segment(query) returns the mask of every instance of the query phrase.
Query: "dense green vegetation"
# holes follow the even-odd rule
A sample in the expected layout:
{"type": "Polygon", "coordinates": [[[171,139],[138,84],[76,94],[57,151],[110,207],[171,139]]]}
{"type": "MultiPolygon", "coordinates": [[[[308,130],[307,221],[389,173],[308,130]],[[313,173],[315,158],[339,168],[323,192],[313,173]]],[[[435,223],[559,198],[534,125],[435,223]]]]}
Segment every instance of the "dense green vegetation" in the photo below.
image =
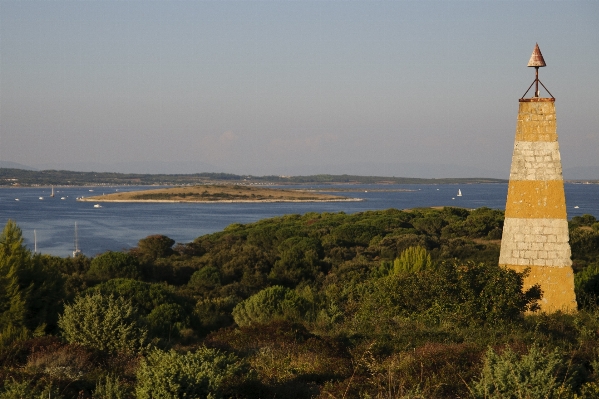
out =
{"type": "Polygon", "coordinates": [[[497,267],[504,212],[485,208],[475,210],[447,208],[373,211],[355,214],[333,213],[289,215],[245,225],[236,224],[183,245],[159,234],[147,237],[128,253],[109,252],[93,257],[62,258],[31,253],[24,246],[19,227],[10,220],[0,236],[0,398],[180,398],[582,398],[599,397],[599,222],[590,214],[570,220],[570,231],[579,313],[542,315],[536,308],[542,293],[537,287],[522,291],[522,274],[497,267]]]}
{"type": "Polygon", "coordinates": [[[346,175],[330,175],[326,174],[307,176],[278,176],[272,175],[264,176],[239,175],[223,173],[167,174],[132,174],[101,172],[78,172],[59,170],[51,170],[37,171],[17,169],[0,168],[0,186],[65,185],[189,185],[223,183],[231,184],[236,183],[272,183],[276,184],[329,183],[360,183],[364,184],[379,183],[408,184],[497,183],[506,183],[506,180],[486,178],[453,178],[431,179],[392,177],[346,175]]]}

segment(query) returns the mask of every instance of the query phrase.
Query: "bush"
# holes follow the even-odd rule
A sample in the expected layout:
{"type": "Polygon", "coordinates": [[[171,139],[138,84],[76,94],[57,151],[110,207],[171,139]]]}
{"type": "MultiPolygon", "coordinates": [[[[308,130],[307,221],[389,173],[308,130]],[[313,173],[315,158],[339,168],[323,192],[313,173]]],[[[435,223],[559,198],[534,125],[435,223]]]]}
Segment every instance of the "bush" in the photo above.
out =
{"type": "Polygon", "coordinates": [[[413,273],[394,274],[389,276],[370,280],[358,287],[348,306],[357,310],[354,316],[354,327],[361,331],[372,332],[386,327],[399,320],[417,320],[431,324],[450,323],[460,326],[476,324],[491,324],[513,320],[528,310],[537,310],[536,302],[540,297],[539,286],[534,286],[523,293],[522,289],[523,275],[500,267],[481,264],[458,265],[444,263],[434,269],[413,273]]]}
{"type": "Polygon", "coordinates": [[[92,399],[124,399],[130,397],[129,393],[125,386],[120,381],[116,375],[108,375],[103,379],[98,380],[96,387],[92,395],[92,399]]]}
{"type": "Polygon", "coordinates": [[[59,319],[58,324],[66,340],[71,343],[75,343],[105,351],[137,351],[143,348],[146,339],[147,331],[138,325],[138,318],[136,310],[129,300],[112,296],[104,296],[97,293],[95,294],[78,297],[72,305],[66,305],[63,315],[59,319]]]}
{"type": "Polygon", "coordinates": [[[180,331],[189,326],[189,321],[186,313],[182,306],[175,303],[164,303],[153,309],[146,319],[153,335],[169,339],[179,337],[180,331]]]}
{"type": "Polygon", "coordinates": [[[45,399],[51,397],[55,399],[61,399],[63,398],[58,389],[51,386],[52,385],[45,387],[39,386],[43,384],[32,384],[28,381],[19,382],[13,379],[5,381],[3,389],[0,390],[0,399],[45,399]]]}
{"type": "Polygon", "coordinates": [[[415,272],[426,269],[430,269],[432,266],[431,256],[424,247],[409,247],[401,253],[399,257],[395,260],[393,269],[395,273],[415,272]]]}
{"type": "Polygon", "coordinates": [[[235,321],[239,326],[245,326],[254,323],[266,323],[278,319],[286,319],[288,320],[301,319],[305,316],[309,308],[309,302],[301,297],[293,290],[280,286],[272,286],[261,291],[235,306],[232,313],[235,321]]]}
{"type": "Polygon", "coordinates": [[[508,347],[500,356],[491,347],[487,351],[480,380],[476,381],[472,388],[473,397],[487,399],[496,398],[500,399],[539,398],[561,398],[571,391],[568,378],[564,378],[563,373],[567,367],[557,349],[547,354],[537,346],[533,344],[527,354],[520,357],[508,347]]]}
{"type": "Polygon", "coordinates": [[[180,354],[173,350],[168,352],[157,350],[150,352],[148,356],[141,361],[137,374],[136,395],[138,399],[176,399],[184,397],[195,398],[205,398],[216,399],[221,398],[228,384],[232,383],[235,378],[239,378],[245,370],[243,365],[235,355],[204,347],[200,347],[195,353],[180,354]]]}
{"type": "Polygon", "coordinates": [[[93,279],[102,280],[108,280],[116,278],[130,278],[135,279],[140,277],[141,273],[141,269],[138,260],[133,255],[120,252],[109,251],[95,257],[91,262],[90,270],[87,272],[87,276],[93,279]]]}
{"type": "Polygon", "coordinates": [[[172,247],[175,243],[175,241],[168,237],[163,235],[151,235],[138,241],[138,247],[132,251],[132,252],[140,257],[144,261],[153,261],[159,258],[168,257],[174,253],[172,247]]]}
{"type": "Polygon", "coordinates": [[[580,307],[592,306],[598,304],[599,294],[599,264],[595,263],[588,266],[574,276],[576,296],[580,307]]]}
{"type": "Polygon", "coordinates": [[[202,291],[209,291],[221,285],[220,275],[218,269],[212,266],[206,266],[201,269],[193,273],[188,284],[192,288],[202,291]]]}

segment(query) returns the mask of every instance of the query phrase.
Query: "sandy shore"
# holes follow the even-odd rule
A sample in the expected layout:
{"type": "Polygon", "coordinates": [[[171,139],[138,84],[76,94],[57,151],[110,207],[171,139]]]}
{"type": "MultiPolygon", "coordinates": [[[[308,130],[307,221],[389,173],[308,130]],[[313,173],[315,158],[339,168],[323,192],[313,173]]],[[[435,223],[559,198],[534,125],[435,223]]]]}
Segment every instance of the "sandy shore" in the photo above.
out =
{"type": "Polygon", "coordinates": [[[365,199],[357,198],[324,199],[304,199],[306,200],[299,199],[295,200],[277,199],[244,200],[217,200],[209,201],[187,200],[122,200],[102,199],[98,197],[91,197],[87,198],[83,197],[84,198],[78,198],[77,201],[88,202],[93,202],[97,203],[102,202],[135,203],[285,203],[295,203],[318,202],[355,202],[362,201],[365,199]]]}

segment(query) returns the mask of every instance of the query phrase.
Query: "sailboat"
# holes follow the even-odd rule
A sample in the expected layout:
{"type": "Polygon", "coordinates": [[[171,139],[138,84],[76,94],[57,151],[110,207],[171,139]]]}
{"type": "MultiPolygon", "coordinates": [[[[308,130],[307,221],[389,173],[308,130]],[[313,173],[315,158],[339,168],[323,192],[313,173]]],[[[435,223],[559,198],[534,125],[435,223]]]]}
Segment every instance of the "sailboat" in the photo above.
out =
{"type": "Polygon", "coordinates": [[[34,253],[37,253],[37,238],[36,231],[34,228],[34,253]]]}
{"type": "Polygon", "coordinates": [[[460,197],[462,196],[461,190],[459,188],[458,191],[457,196],[460,197]]]}
{"type": "Polygon", "coordinates": [[[75,222],[75,234],[74,239],[75,249],[73,252],[73,257],[75,257],[82,254],[79,248],[78,247],[78,235],[77,222],[75,222]]]}
{"type": "Polygon", "coordinates": [[[50,197],[54,197],[55,196],[54,191],[54,187],[52,186],[50,197]]]}

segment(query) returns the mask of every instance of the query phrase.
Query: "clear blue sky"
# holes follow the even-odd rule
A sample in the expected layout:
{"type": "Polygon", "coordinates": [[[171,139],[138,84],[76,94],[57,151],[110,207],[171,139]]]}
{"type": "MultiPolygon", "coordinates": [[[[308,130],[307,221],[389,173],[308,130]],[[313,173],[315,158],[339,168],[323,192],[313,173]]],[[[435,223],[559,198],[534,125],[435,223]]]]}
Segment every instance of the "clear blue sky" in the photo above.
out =
{"type": "Polygon", "coordinates": [[[534,79],[534,69],[525,67],[537,41],[549,67],[540,69],[540,78],[556,98],[558,130],[564,168],[599,166],[599,110],[599,1],[92,1],[0,1],[0,160],[41,167],[129,171],[170,172],[220,171],[254,174],[356,173],[402,176],[451,173],[508,178],[519,98],[534,79]]]}

